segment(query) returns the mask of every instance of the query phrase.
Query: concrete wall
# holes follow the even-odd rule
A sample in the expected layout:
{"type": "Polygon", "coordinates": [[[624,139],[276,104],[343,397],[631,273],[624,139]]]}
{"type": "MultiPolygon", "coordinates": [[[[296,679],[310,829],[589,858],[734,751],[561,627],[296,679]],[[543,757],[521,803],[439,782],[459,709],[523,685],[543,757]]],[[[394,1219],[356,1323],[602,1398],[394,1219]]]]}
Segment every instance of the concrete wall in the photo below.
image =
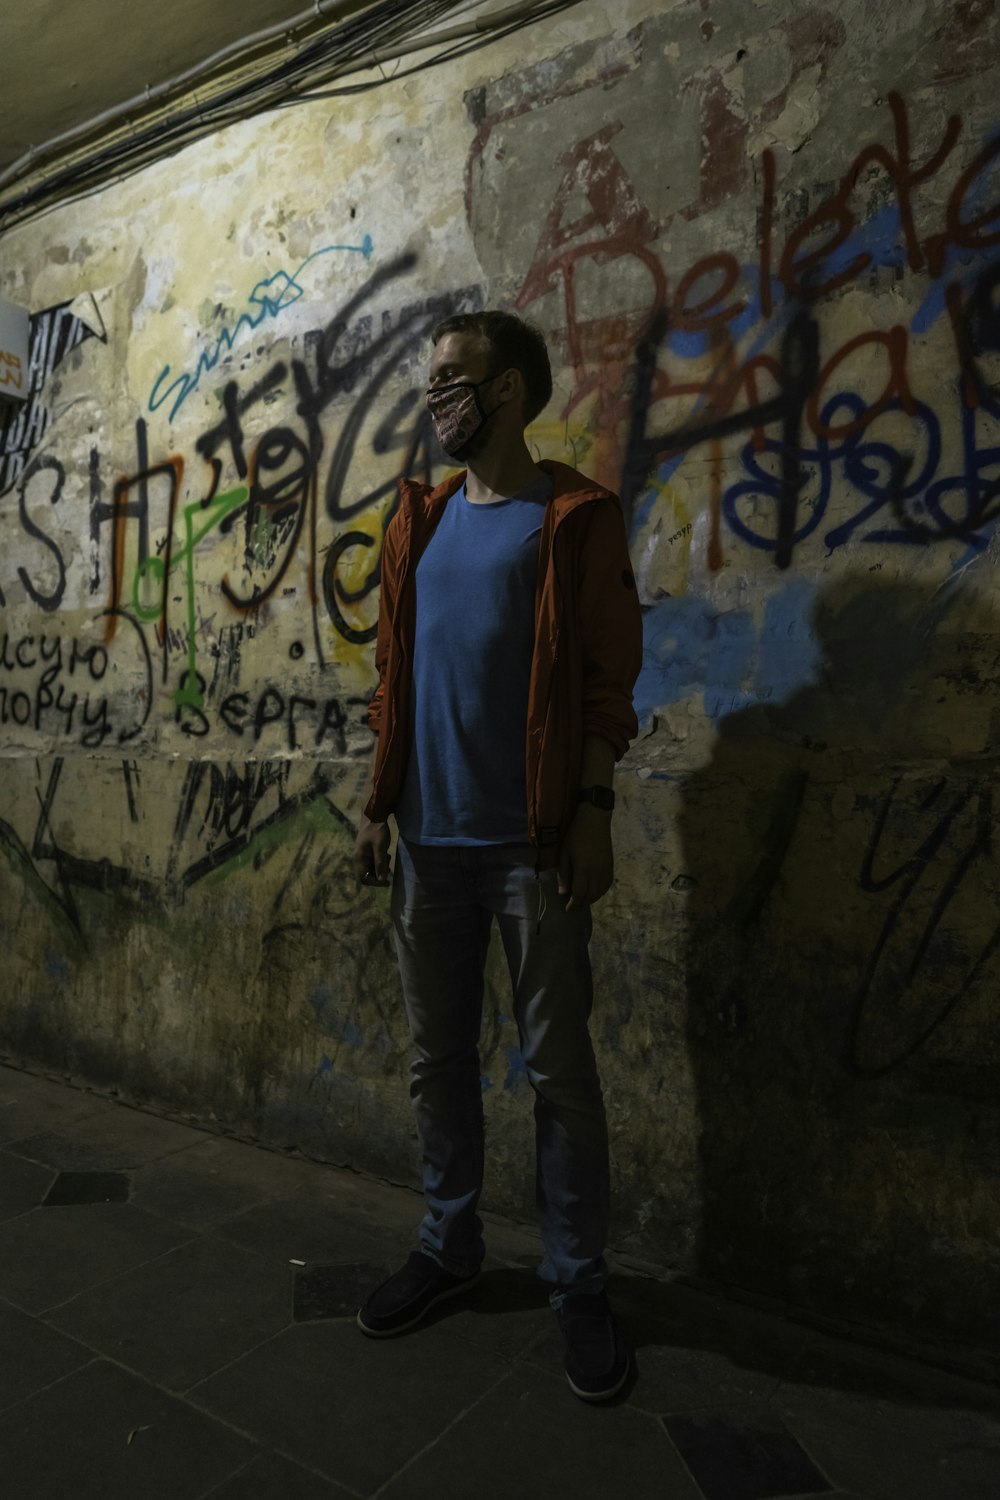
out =
{"type": "MultiPolygon", "coordinates": [[[[33,311],[33,401],[2,428],[0,920],[4,953],[0,1043],[8,1052],[326,1158],[415,1181],[415,1148],[405,1083],[408,1046],[381,893],[356,889],[347,860],[371,765],[362,707],[370,690],[380,545],[400,472],[444,474],[421,404],[428,330],[444,310],[510,303],[544,326],[558,366],[556,398],[531,432],[540,453],[573,461],[623,493],[646,620],[640,738],[618,770],[617,885],[598,911],[596,1023],[613,1137],[617,1245],[654,1260],[825,1309],[992,1344],[998,1250],[998,863],[993,782],[1000,685],[995,522],[1000,506],[1000,152],[994,0],[729,4],[628,0],[613,9],[588,3],[446,66],[237,125],[106,191],[4,235],[0,294],[33,311]]],[[[489,1207],[531,1213],[531,1102],[499,961],[493,956],[481,1059],[490,1140],[489,1207]]]]}

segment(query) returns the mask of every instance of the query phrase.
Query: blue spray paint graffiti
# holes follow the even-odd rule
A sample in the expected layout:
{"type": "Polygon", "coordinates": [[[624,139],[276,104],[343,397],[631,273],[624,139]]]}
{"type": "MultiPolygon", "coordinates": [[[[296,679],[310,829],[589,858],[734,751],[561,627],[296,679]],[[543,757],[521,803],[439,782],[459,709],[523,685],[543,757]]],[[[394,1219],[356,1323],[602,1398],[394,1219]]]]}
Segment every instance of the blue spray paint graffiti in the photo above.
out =
{"type": "Polygon", "coordinates": [[[504,1091],[511,1091],[515,1089],[520,1081],[528,1077],[526,1064],[519,1047],[514,1044],[507,1044],[505,1049],[507,1054],[508,1068],[503,1085],[504,1091]]]}
{"type": "Polygon", "coordinates": [[[314,986],[309,996],[309,1002],[326,1035],[337,1037],[351,1047],[360,1047],[363,1043],[363,1037],[354,1012],[350,1011],[346,1016],[340,1013],[333,987],[328,983],[322,982],[314,986]]]}
{"type": "Polygon", "coordinates": [[[644,614],[644,664],[634,692],[636,709],[641,718],[694,694],[704,692],[704,710],[715,721],[755,704],[781,702],[817,679],[823,654],[812,633],[812,617],[818,584],[806,579],[793,579],[768,599],[759,633],[751,610],[719,611],[710,601],[692,596],[664,600],[644,614]]]}
{"type": "MultiPolygon", "coordinates": [[[[694,398],[680,430],[680,449],[653,466],[659,482],[636,493],[623,479],[632,507],[634,541],[687,454],[713,434],[755,428],[756,443],[745,442],[738,457],[745,473],[722,494],[721,519],[733,536],[788,567],[793,549],[815,534],[830,552],[854,542],[912,548],[943,541],[964,544],[959,571],[987,547],[1000,511],[1000,450],[981,429],[1000,418],[997,383],[975,369],[984,353],[1000,353],[1000,317],[997,313],[1000,133],[987,134],[971,167],[957,176],[940,231],[917,238],[906,172],[916,181],[937,173],[951,155],[961,130],[958,116],[948,121],[936,152],[919,172],[908,163],[906,107],[897,95],[889,96],[897,128],[897,158],[879,146],[863,149],[838,188],[804,221],[813,233],[788,238],[779,276],[771,275],[771,253],[761,251],[761,264],[733,265],[733,280],[696,307],[662,320],[653,342],[681,362],[702,361],[696,378],[668,373],[654,357],[659,381],[644,394],[650,405],[674,393],[694,398]],[[828,289],[886,272],[924,274],[932,283],[908,321],[854,335],[816,365],[811,383],[773,353],[802,309],[817,307],[828,289]],[[953,419],[919,399],[923,382],[917,343],[947,313],[957,346],[953,419]],[[897,200],[874,208],[858,223],[851,198],[860,169],[877,162],[897,200]],[[962,427],[961,464],[943,454],[942,433],[962,427]],[[756,376],[776,382],[785,399],[758,401],[756,376]],[[867,395],[851,388],[851,372],[877,370],[867,395]],[[778,519],[790,496],[794,525],[781,530],[778,519]],[[835,496],[839,524],[820,529],[835,496]],[[791,410],[794,428],[764,436],[771,424],[787,424],[791,410]],[[807,477],[819,493],[806,493],[807,477]],[[798,463],[788,462],[789,442],[798,463]]],[[[681,279],[695,286],[715,257],[681,279]]],[[[716,530],[711,566],[722,565],[716,530]]],[[[653,458],[658,442],[643,438],[653,458]]],[[[671,433],[658,446],[666,453],[671,433]]]]}
{"type": "Polygon", "coordinates": [[[308,265],[321,257],[336,252],[359,253],[368,261],[372,253],[373,241],[366,233],[360,245],[332,245],[324,247],[307,256],[292,273],[280,270],[258,281],[246,299],[252,310],[241,314],[232,328],[224,326],[211,347],[200,354],[193,374],[182,373],[161,390],[171,373],[171,365],[164,366],[154,383],[148,402],[148,411],[155,412],[177,392],[168,414],[172,420],[186,399],[197,387],[203,374],[213,369],[222,357],[230,351],[241,334],[256,329],[268,318],[273,318],[304,296],[305,292],[298,279],[308,265]]]}

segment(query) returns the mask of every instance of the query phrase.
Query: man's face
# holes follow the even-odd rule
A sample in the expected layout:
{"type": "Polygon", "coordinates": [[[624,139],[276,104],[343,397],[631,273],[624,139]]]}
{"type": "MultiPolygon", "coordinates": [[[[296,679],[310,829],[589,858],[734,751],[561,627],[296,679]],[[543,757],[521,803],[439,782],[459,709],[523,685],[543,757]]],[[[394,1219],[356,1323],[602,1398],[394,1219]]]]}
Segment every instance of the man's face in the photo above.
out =
{"type": "Polygon", "coordinates": [[[498,406],[490,400],[490,387],[500,372],[492,368],[492,351],[485,342],[473,334],[456,332],[444,335],[435,347],[432,357],[426,401],[442,446],[450,456],[467,460],[483,450],[490,438],[489,421],[498,406]]]}

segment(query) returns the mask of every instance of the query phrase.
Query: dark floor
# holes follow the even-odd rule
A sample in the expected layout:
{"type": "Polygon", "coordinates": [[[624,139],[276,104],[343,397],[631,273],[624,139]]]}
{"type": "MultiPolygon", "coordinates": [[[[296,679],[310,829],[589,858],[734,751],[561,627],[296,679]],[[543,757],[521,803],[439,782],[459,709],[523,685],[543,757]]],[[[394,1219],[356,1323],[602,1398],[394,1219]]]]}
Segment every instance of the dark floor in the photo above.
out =
{"type": "Polygon", "coordinates": [[[409,1251],[419,1204],[414,1193],[200,1132],[10,1068],[0,1067],[0,1494],[7,1500],[314,1500],[349,1495],[404,1500],[501,1500],[754,1500],[807,1495],[874,1500],[996,1500],[1000,1493],[1000,1393],[679,1286],[617,1271],[611,1290],[637,1351],[637,1377],[615,1405],[593,1409],[573,1397],[562,1373],[553,1317],[533,1273],[538,1248],[529,1230],[491,1217],[487,1274],[465,1303],[452,1302],[410,1335],[379,1342],[362,1337],[353,1318],[361,1294],[409,1251]]]}

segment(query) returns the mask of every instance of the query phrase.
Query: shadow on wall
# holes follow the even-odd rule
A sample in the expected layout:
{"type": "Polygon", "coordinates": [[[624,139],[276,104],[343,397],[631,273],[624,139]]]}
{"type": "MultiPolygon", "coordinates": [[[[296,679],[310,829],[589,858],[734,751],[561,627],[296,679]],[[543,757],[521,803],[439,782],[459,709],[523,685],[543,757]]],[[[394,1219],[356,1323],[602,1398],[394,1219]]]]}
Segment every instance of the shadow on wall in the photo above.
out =
{"type": "Polygon", "coordinates": [[[839,1315],[883,1320],[1000,1349],[1000,1318],[988,1323],[1000,1236],[1000,1044],[996,1000],[1000,962],[1000,891],[991,756],[1000,697],[1000,623],[980,601],[950,585],[934,593],[912,584],[875,586],[833,585],[817,602],[813,625],[823,657],[818,680],[779,705],[752,707],[723,720],[713,760],[687,783],[681,831],[691,885],[688,937],[688,1039],[702,1122],[699,1154],[703,1208],[698,1264],[706,1275],[839,1315]]]}

